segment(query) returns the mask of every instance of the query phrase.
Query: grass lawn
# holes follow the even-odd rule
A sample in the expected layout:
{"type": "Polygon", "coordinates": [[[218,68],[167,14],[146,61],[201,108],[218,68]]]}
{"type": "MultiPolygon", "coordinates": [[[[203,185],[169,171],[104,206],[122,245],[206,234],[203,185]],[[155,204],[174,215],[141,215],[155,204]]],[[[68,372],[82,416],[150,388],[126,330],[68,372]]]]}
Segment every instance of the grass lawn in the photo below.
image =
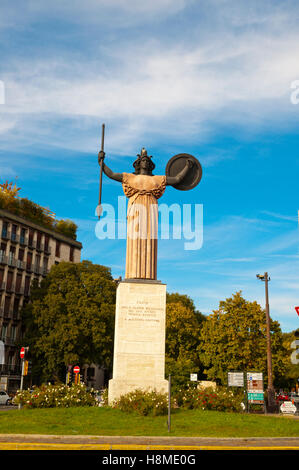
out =
{"type": "Polygon", "coordinates": [[[22,409],[21,410],[0,411],[0,433],[85,435],[136,436],[192,436],[215,437],[299,437],[299,420],[295,418],[258,415],[195,410],[177,410],[172,414],[171,423],[171,432],[168,433],[166,416],[152,417],[143,417],[136,414],[128,414],[115,409],[94,407],[76,408],[22,409]]]}

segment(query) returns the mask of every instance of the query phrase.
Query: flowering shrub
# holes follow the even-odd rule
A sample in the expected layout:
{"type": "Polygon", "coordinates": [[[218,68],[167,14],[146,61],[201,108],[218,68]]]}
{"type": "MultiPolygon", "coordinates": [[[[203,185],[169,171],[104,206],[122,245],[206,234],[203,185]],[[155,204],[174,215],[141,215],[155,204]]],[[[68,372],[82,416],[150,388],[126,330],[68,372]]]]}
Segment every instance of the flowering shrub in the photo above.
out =
{"type": "Polygon", "coordinates": [[[89,406],[96,406],[96,401],[91,389],[90,393],[84,384],[73,385],[70,387],[64,384],[54,385],[48,384],[50,385],[43,385],[39,387],[34,387],[30,390],[18,391],[14,399],[14,404],[20,404],[25,408],[39,408],[62,407],[89,406]]]}
{"type": "Polygon", "coordinates": [[[118,400],[114,401],[113,406],[114,407],[126,412],[136,412],[144,416],[150,415],[155,416],[167,414],[168,408],[168,402],[167,395],[158,392],[154,390],[146,391],[139,389],[137,389],[127,394],[122,396],[118,400]]]}
{"type": "Polygon", "coordinates": [[[108,406],[108,390],[107,388],[103,390],[101,396],[101,406],[108,406]]]}
{"type": "Polygon", "coordinates": [[[213,388],[199,389],[190,386],[186,389],[178,393],[177,398],[179,406],[188,409],[192,409],[196,408],[204,410],[229,411],[238,412],[242,410],[241,406],[242,396],[233,394],[233,392],[229,391],[225,388],[217,388],[215,392],[213,388]]]}

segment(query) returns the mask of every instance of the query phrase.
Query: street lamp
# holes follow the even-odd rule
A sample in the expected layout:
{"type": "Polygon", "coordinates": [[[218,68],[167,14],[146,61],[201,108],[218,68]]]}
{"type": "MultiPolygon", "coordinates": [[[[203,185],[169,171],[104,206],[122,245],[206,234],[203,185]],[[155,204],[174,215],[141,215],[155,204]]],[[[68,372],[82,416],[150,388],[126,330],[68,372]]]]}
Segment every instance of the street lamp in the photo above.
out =
{"type": "Polygon", "coordinates": [[[271,280],[266,271],[263,275],[257,274],[256,277],[261,280],[265,282],[265,290],[266,312],[266,326],[267,348],[267,358],[268,380],[268,385],[267,389],[268,395],[268,404],[270,409],[275,408],[275,394],[273,385],[272,368],[271,340],[270,333],[270,322],[269,305],[268,286],[268,282],[271,280]]]}

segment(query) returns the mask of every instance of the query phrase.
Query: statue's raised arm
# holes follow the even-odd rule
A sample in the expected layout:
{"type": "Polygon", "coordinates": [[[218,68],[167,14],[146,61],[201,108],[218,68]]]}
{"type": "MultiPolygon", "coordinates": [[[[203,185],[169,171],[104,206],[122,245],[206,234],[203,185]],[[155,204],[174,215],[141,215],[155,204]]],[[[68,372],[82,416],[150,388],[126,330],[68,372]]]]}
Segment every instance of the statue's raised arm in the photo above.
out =
{"type": "Polygon", "coordinates": [[[196,158],[188,154],[178,154],[170,159],[166,167],[165,175],[153,175],[155,165],[146,149],[142,148],[133,164],[134,172],[115,173],[104,163],[105,153],[102,148],[98,155],[98,161],[105,175],[114,180],[122,183],[123,190],[128,199],[127,216],[126,274],[125,279],[144,279],[157,280],[157,249],[158,227],[158,199],[164,194],[166,186],[170,185],[177,189],[185,191],[193,188],[199,183],[202,173],[201,166],[196,158]]]}
{"type": "Polygon", "coordinates": [[[185,166],[176,176],[172,176],[166,175],[166,183],[167,185],[171,185],[173,186],[179,184],[184,178],[187,174],[190,168],[192,168],[193,164],[193,162],[191,159],[187,159],[186,162],[185,166]]]}
{"type": "Polygon", "coordinates": [[[123,181],[123,174],[114,172],[104,163],[105,153],[106,152],[100,151],[98,155],[98,161],[100,165],[102,163],[103,172],[105,173],[106,177],[107,176],[111,179],[121,182],[123,181]]]}

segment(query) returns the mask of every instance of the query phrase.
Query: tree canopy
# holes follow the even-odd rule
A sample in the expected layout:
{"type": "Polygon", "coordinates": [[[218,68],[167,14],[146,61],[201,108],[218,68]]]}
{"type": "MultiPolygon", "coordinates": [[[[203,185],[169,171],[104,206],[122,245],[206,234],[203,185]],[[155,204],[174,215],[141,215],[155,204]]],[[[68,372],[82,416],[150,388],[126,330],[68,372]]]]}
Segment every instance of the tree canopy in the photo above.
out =
{"type": "Polygon", "coordinates": [[[52,267],[47,277],[42,281],[40,286],[32,284],[31,293],[31,302],[24,308],[23,317],[26,330],[24,340],[29,347],[33,358],[33,372],[44,378],[58,377],[68,364],[96,363],[111,368],[112,360],[116,287],[109,268],[99,265],[95,265],[88,261],[77,263],[62,262],[52,267]]]}
{"type": "Polygon", "coordinates": [[[194,303],[187,295],[183,295],[176,293],[171,294],[167,294],[166,319],[166,373],[172,375],[174,384],[181,385],[186,384],[190,378],[190,373],[199,373],[202,367],[198,352],[200,332],[205,316],[196,310],[194,303]]]}
{"type": "MultiPolygon", "coordinates": [[[[256,302],[246,301],[238,291],[232,297],[218,303],[220,308],[208,316],[202,327],[200,335],[200,343],[198,350],[201,359],[205,367],[205,371],[209,379],[225,384],[227,379],[227,372],[231,370],[250,371],[262,371],[266,380],[267,374],[266,329],[265,310],[256,302]]],[[[283,336],[278,321],[270,321],[271,338],[272,364],[274,382],[283,374],[286,369],[289,358],[283,342],[283,336]]]]}

